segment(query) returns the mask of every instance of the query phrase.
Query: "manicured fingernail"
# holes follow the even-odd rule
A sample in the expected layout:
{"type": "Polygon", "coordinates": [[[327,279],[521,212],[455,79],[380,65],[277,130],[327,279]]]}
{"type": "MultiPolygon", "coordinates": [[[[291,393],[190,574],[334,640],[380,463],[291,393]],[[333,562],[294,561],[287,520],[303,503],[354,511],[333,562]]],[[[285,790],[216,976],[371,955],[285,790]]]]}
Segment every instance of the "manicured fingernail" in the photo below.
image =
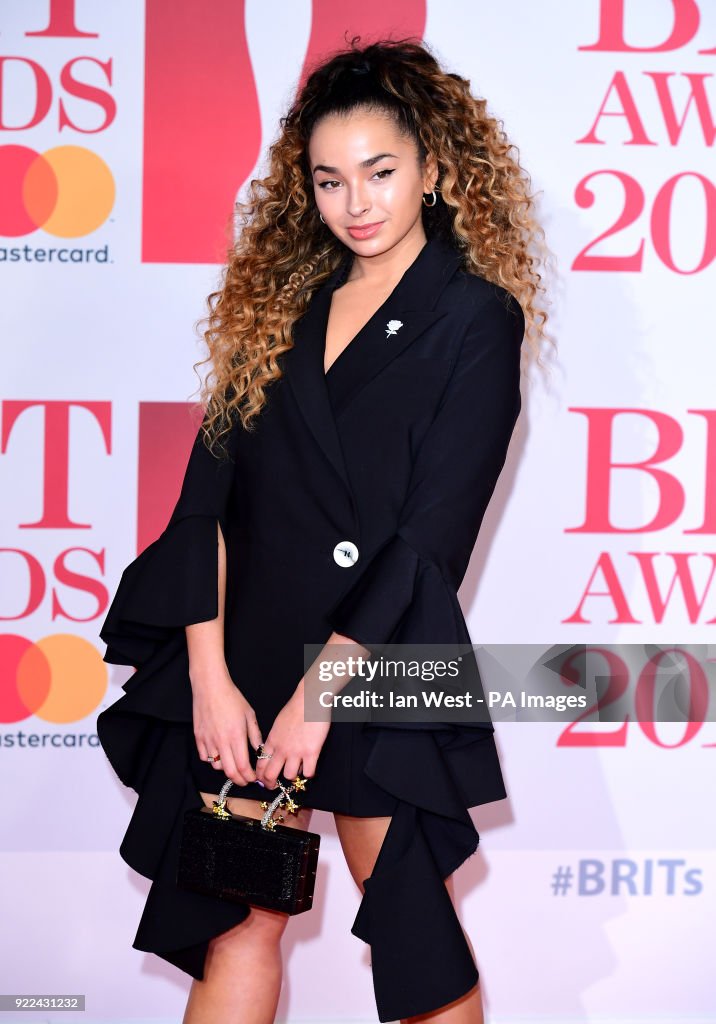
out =
{"type": "Polygon", "coordinates": [[[264,783],[259,780],[256,780],[260,786],[262,786],[264,789],[265,787],[264,783]]]}

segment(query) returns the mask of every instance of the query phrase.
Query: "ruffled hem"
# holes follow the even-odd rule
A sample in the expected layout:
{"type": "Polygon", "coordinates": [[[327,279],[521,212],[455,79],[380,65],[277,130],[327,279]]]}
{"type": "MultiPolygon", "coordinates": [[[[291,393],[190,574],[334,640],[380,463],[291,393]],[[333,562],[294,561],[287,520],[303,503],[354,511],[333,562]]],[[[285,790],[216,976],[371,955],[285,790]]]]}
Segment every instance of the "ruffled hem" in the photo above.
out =
{"type": "Polygon", "coordinates": [[[364,880],[364,893],[351,932],[370,945],[375,998],[381,1023],[435,1010],[462,996],[476,984],[480,976],[444,882],[479,847],[479,836],[442,750],[437,734],[414,730],[381,732],[364,771],[378,784],[399,799],[370,878],[364,880]]]}
{"type": "MultiPolygon", "coordinates": [[[[364,769],[369,778],[398,800],[371,876],[364,880],[364,894],[350,932],[371,946],[372,972],[378,1018],[383,1023],[436,1009],[462,996],[478,982],[479,974],[444,882],[478,848],[479,836],[466,806],[466,799],[450,755],[450,739],[447,733],[381,728],[364,769]]],[[[134,949],[154,953],[198,980],[202,980],[210,940],[248,918],[250,907],[180,890],[175,881],[185,812],[202,804],[188,766],[193,735],[190,721],[172,721],[183,714],[177,702],[178,689],[191,689],[179,654],[137,674],[140,684],[97,718],[100,741],[119,777],[139,795],[119,851],[128,865],[152,881],[134,942],[134,949]]],[[[481,803],[506,796],[497,783],[492,793],[482,792],[481,803]]]]}
{"type": "MultiPolygon", "coordinates": [[[[185,625],[217,617],[217,516],[191,515],[174,519],[165,532],[126,569],[100,634],[107,644],[104,661],[137,666],[137,670],[123,686],[124,695],[97,717],[98,738],[118,778],[139,795],[119,852],[129,866],[153,881],[132,947],[155,954],[201,981],[210,940],[248,918],[250,907],[181,890],[175,885],[184,813],[203,804],[191,774],[192,704],[185,625]]],[[[462,996],[478,982],[479,974],[443,880],[476,851],[480,840],[467,807],[505,797],[500,770],[486,784],[478,769],[470,780],[460,777],[466,764],[479,765],[493,740],[484,729],[427,723],[374,723],[364,726],[378,733],[363,770],[369,778],[398,802],[372,874],[364,883],[365,890],[351,932],[370,946],[376,1005],[381,1023],[433,1010],[462,996]]],[[[466,642],[466,631],[458,603],[437,569],[402,544],[395,546],[390,578],[400,564],[407,603],[392,636],[412,640],[429,635],[443,642],[466,642]]]]}

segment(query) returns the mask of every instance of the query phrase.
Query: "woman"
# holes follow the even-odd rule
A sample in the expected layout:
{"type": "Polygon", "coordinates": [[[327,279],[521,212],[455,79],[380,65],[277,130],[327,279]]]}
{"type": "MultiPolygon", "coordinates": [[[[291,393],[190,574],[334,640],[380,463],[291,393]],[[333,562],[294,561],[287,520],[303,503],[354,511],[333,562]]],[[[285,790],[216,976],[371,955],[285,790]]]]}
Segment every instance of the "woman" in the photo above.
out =
{"type": "Polygon", "coordinates": [[[547,315],[535,305],[542,286],[529,248],[539,237],[525,178],[503,133],[464,79],[444,72],[424,44],[403,41],[351,47],[314,69],[282,124],[265,180],[254,181],[243,227],[228,257],[221,289],[210,296],[206,332],[211,372],[203,386],[205,413],[190,456],[179,500],[163,535],[126,568],[100,634],[108,645],[105,660],[137,667],[121,698],[98,717],[98,737],[119,778],[140,795],[120,851],[131,867],[154,880],[133,946],[156,953],[194,977],[184,1022],[273,1022],[281,985],[280,941],[287,915],[178,891],[175,881],[182,816],[191,807],[212,804],[227,775],[242,791],[227,802],[233,812],[259,818],[266,793],[301,773],[308,783],[286,825],[307,829],[313,808],[333,811],[342,849],[363,898],[351,932],[369,944],[379,1020],[482,1021],[478,969],[453,903],[452,874],[479,842],[468,808],[506,796],[490,719],[465,723],[314,721],[304,715],[304,644],[317,644],[326,658],[338,658],[347,643],[366,654],[384,643],[471,643],[456,596],[520,412],[520,355],[525,332],[536,350],[547,315]]]}

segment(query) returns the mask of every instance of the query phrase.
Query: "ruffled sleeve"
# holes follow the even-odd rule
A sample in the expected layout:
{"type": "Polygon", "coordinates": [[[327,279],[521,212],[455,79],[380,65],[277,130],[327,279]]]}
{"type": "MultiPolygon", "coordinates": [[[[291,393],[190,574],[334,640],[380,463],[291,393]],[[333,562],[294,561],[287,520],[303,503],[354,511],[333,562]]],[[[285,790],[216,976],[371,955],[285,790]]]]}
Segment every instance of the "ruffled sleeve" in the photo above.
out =
{"type": "Polygon", "coordinates": [[[189,457],[179,497],[167,525],[162,534],[125,568],[99,634],[107,646],[103,661],[140,667],[156,654],[186,625],[214,619],[218,613],[218,521],[225,535],[230,490],[234,474],[236,427],[230,433],[225,448],[226,454],[220,458],[209,450],[203,441],[203,423],[196,435],[189,457]]]}
{"type": "Polygon", "coordinates": [[[374,651],[387,642],[458,642],[463,630],[449,630],[451,611],[444,607],[450,591],[456,593],[464,577],[487,506],[505,461],[507,450],[521,407],[520,384],[520,357],[525,321],[521,306],[508,292],[497,288],[479,309],[462,345],[439,408],[416,457],[407,495],[396,531],[368,561],[357,580],[330,611],[327,619],[335,630],[374,651]],[[424,588],[430,588],[435,625],[413,618],[430,604],[424,588]]]}
{"type": "MultiPolygon", "coordinates": [[[[156,879],[168,849],[177,846],[182,790],[177,783],[182,764],[187,766],[193,735],[192,699],[185,625],[216,618],[218,611],[218,522],[225,530],[233,477],[236,446],[236,425],[224,445],[227,457],[217,458],[204,444],[202,427],[198,430],[188,460],[179,497],[164,532],[125,568],[99,634],[107,645],[104,662],[134,666],[136,670],[122,685],[123,695],[98,715],[96,725],[100,743],[119,780],[140,795],[119,852],[131,867],[147,877],[156,879]]],[[[191,800],[191,787],[187,781],[186,792],[191,800]]]]}
{"type": "Polygon", "coordinates": [[[238,425],[223,440],[226,454],[219,459],[204,445],[202,428],[198,430],[188,460],[179,498],[164,532],[125,568],[99,634],[107,645],[104,662],[133,665],[137,670],[122,685],[123,695],[99,714],[95,723],[100,743],[119,780],[139,795],[118,852],[127,864],[152,882],[133,945],[135,949],[155,953],[198,979],[202,978],[209,939],[246,919],[250,910],[246,906],[179,889],[175,883],[185,812],[202,805],[189,765],[194,744],[192,700],[185,625],[215,618],[218,612],[218,522],[226,532],[234,471],[238,425]]]}

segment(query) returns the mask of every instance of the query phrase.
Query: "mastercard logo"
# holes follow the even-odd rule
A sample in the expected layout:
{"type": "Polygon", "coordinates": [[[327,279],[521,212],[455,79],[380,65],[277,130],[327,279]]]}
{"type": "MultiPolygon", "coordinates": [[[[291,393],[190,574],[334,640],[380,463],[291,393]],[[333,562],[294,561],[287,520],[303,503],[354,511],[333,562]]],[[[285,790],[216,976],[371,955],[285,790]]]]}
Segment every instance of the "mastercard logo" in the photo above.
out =
{"type": "Polygon", "coordinates": [[[65,724],[84,719],[96,709],[107,692],[108,682],[107,666],[94,646],[83,638],[70,634],[55,634],[33,642],[21,636],[9,634],[0,637],[0,721],[7,724],[22,721],[33,715],[52,724],[65,724]]]}
{"type": "Polygon", "coordinates": [[[97,154],[82,147],[70,145],[58,146],[39,153],[25,146],[9,145],[0,147],[0,180],[3,184],[0,193],[0,235],[11,237],[23,236],[39,229],[60,238],[75,238],[87,235],[101,226],[107,219],[114,205],[116,190],[114,178],[108,166],[97,154]]]}

